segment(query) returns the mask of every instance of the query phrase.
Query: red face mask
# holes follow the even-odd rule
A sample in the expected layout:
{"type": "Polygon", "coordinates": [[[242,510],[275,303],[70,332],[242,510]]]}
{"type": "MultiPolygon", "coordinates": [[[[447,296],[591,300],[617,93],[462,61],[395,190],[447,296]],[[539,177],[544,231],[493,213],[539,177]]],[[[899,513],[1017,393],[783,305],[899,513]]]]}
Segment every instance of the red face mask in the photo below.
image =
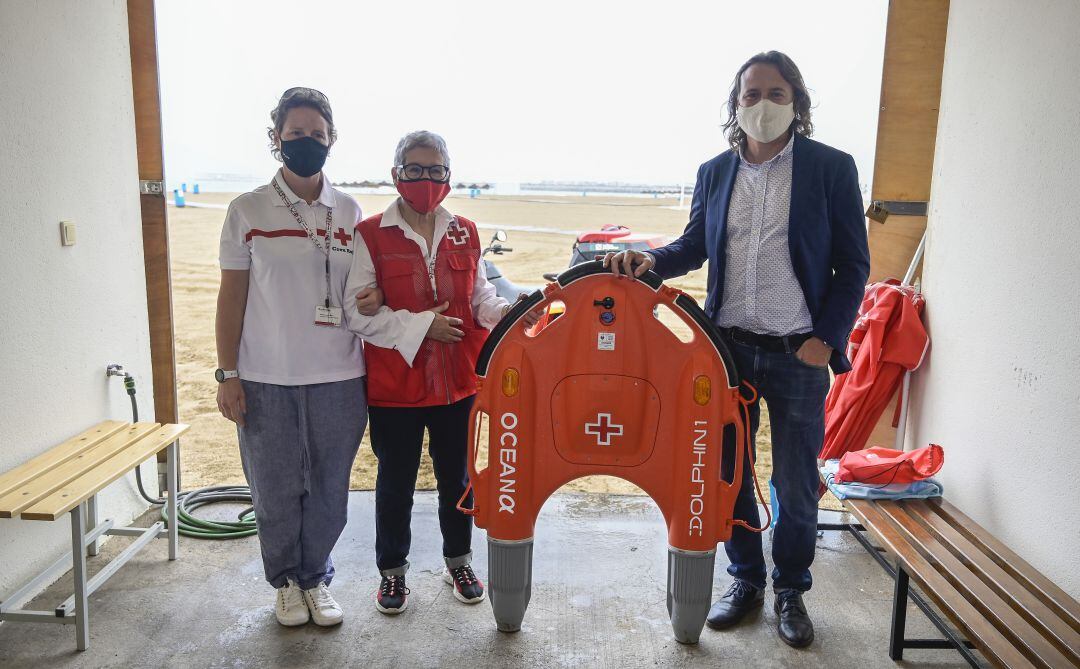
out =
{"type": "Polygon", "coordinates": [[[421,179],[413,181],[398,181],[396,185],[397,190],[401,196],[411,208],[420,213],[425,214],[429,213],[441,204],[450,191],[450,184],[446,182],[436,182],[429,179],[421,179]]]}

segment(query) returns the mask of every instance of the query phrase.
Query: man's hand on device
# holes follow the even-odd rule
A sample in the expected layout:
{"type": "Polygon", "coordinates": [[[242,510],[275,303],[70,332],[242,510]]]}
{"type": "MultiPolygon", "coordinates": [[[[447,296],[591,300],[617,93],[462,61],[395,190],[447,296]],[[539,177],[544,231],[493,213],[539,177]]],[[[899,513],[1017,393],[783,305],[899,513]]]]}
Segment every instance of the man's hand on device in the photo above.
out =
{"type": "Polygon", "coordinates": [[[619,276],[623,275],[641,277],[654,266],[655,262],[650,254],[631,250],[616,253],[608,252],[602,262],[605,268],[609,268],[614,275],[619,276]]]}

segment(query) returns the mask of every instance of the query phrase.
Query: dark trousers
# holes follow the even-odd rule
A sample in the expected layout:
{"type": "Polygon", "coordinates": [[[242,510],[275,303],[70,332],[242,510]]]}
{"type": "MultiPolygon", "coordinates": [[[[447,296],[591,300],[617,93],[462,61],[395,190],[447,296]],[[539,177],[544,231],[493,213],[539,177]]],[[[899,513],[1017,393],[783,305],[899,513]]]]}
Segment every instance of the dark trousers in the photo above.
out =
{"type": "MultiPolygon", "coordinates": [[[[440,527],[443,539],[443,556],[451,569],[471,561],[472,518],[457,510],[456,505],[468,485],[467,461],[468,417],[475,397],[469,397],[449,405],[411,408],[369,407],[369,417],[372,448],[378,460],[376,487],[376,562],[382,575],[404,575],[410,565],[407,560],[411,543],[411,514],[425,427],[429,436],[429,450],[437,482],[440,527]]],[[[472,505],[472,492],[465,501],[466,508],[472,505]]]]}
{"type": "MultiPolygon", "coordinates": [[[[810,590],[812,583],[810,571],[816,545],[819,477],[817,467],[817,457],[824,440],[824,405],[830,382],[828,369],[809,366],[799,360],[793,352],[774,352],[728,339],[727,343],[734,358],[741,380],[749,381],[758,391],[760,397],[750,408],[752,445],[760,422],[760,399],[768,403],[771,428],[773,471],[772,478],[779,504],[779,517],[772,534],[773,580],[774,589],[810,590]]],[[[758,588],[766,586],[766,571],[761,535],[737,526],[725,546],[730,563],[727,573],[758,588]]],[[[742,484],[734,509],[734,517],[748,521],[757,528],[760,524],[751,467],[744,466],[742,484]]]]}

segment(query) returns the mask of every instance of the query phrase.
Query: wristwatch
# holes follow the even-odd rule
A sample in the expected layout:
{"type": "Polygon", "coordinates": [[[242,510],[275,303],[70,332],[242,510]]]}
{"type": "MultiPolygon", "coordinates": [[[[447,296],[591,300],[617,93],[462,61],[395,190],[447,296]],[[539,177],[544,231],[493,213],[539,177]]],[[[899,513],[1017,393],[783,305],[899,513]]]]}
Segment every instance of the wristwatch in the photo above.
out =
{"type": "Polygon", "coordinates": [[[215,378],[219,384],[229,379],[238,378],[238,370],[225,370],[218,368],[215,372],[215,378]]]}

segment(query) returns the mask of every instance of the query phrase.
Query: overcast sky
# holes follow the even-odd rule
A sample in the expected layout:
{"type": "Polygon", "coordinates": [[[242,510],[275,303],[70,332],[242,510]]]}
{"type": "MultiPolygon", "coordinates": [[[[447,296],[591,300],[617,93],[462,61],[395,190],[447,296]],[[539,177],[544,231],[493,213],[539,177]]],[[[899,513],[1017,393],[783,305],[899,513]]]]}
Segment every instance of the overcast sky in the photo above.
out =
{"type": "Polygon", "coordinates": [[[331,101],[339,134],[325,171],[336,181],[386,177],[398,138],[410,130],[427,128],[447,138],[455,179],[500,181],[569,180],[617,181],[665,184],[693,180],[698,165],[726,148],[720,126],[733,74],[750,55],[770,48],[787,52],[801,68],[814,102],[815,138],[855,155],[863,183],[871,182],[887,5],[887,0],[730,2],[724,1],[604,2],[589,0],[530,2],[385,2],[158,0],[157,15],[167,178],[173,183],[210,173],[230,173],[268,179],[277,165],[267,151],[268,114],[285,88],[302,84],[323,90],[331,101]]]}

